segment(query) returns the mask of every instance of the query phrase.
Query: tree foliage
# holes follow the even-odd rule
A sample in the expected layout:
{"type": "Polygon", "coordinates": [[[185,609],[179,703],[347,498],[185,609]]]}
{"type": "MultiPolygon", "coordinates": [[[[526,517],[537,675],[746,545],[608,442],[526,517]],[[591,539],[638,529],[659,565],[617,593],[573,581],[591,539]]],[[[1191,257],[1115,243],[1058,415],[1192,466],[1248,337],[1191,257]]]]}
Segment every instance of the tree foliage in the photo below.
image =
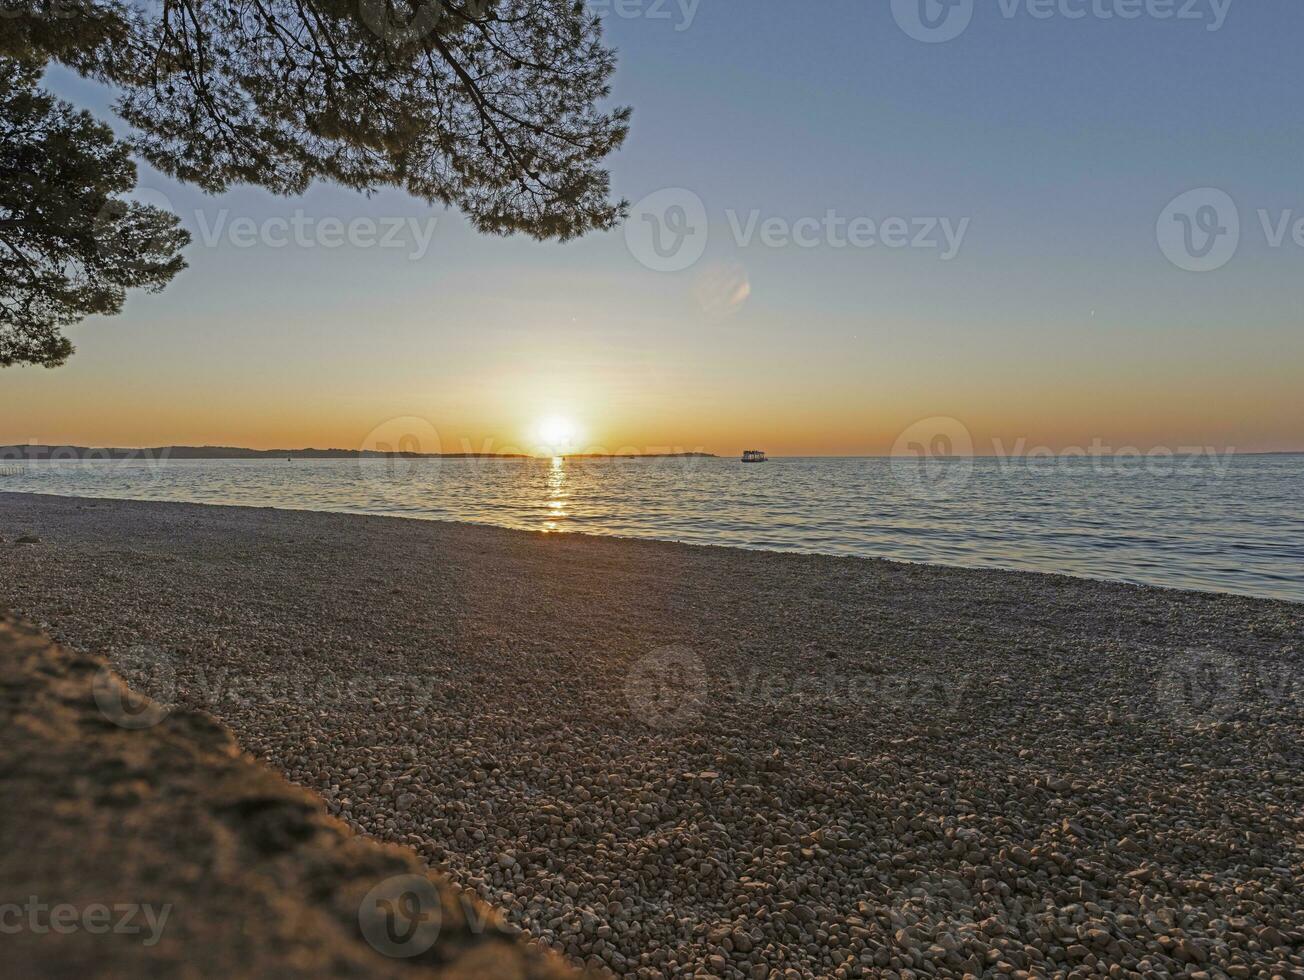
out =
{"type": "Polygon", "coordinates": [[[28,63],[0,58],[0,367],[23,363],[59,366],[73,351],[60,329],[93,314],[117,314],[130,287],[159,291],[186,265],[178,253],[190,239],[173,214],[120,197],[136,187],[136,168],[127,145],[115,139],[109,128],[38,88],[40,68],[28,63]]]}
{"type": "Polygon", "coordinates": [[[626,204],[612,201],[603,161],[627,135],[628,109],[603,109],[615,56],[601,43],[600,22],[574,0],[0,0],[0,363],[62,364],[73,349],[59,329],[92,314],[120,311],[126,288],[160,289],[185,265],[177,251],[189,240],[172,214],[121,199],[136,183],[130,148],[165,173],[214,193],[244,182],[292,195],[320,178],[364,191],[395,185],[430,201],[460,207],[481,231],[564,240],[617,223],[626,204]],[[41,66],[55,61],[118,90],[117,110],[135,131],[126,144],[116,141],[107,128],[36,88],[41,66]]]}
{"type": "Polygon", "coordinates": [[[600,162],[624,141],[629,110],[603,110],[615,56],[601,41],[599,21],[574,0],[155,0],[135,9],[115,0],[0,0],[6,26],[0,54],[55,60],[120,89],[119,113],[139,131],[134,146],[161,171],[216,193],[235,183],[254,183],[281,193],[300,193],[315,179],[328,179],[362,191],[395,184],[420,197],[461,208],[481,231],[562,239],[613,226],[624,214],[624,203],[609,200],[609,177],[600,162]]]}

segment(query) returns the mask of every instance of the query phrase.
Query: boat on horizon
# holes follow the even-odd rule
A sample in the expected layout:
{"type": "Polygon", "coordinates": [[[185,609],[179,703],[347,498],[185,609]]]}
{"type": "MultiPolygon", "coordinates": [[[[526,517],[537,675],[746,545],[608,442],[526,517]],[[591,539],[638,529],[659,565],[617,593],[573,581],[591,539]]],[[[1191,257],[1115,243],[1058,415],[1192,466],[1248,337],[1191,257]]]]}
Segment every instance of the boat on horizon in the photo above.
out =
{"type": "Polygon", "coordinates": [[[768,457],[765,451],[759,450],[744,450],[741,460],[744,463],[757,463],[768,462],[768,457]]]}

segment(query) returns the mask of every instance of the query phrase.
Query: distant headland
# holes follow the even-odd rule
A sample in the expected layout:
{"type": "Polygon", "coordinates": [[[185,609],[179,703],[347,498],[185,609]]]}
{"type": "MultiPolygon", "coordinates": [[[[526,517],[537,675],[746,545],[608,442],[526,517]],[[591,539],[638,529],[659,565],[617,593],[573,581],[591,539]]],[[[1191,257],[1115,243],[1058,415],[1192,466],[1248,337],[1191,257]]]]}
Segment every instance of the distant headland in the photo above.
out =
{"type": "MultiPolygon", "coordinates": [[[[367,458],[452,459],[531,459],[536,457],[523,453],[446,453],[386,452],[374,450],[324,449],[311,448],[258,450],[238,447],[212,446],[166,446],[149,448],[93,447],[66,445],[24,445],[0,446],[0,461],[175,459],[336,459],[367,458]]],[[[715,458],[715,454],[702,452],[619,454],[593,453],[563,454],[565,458],[596,459],[715,458]]]]}

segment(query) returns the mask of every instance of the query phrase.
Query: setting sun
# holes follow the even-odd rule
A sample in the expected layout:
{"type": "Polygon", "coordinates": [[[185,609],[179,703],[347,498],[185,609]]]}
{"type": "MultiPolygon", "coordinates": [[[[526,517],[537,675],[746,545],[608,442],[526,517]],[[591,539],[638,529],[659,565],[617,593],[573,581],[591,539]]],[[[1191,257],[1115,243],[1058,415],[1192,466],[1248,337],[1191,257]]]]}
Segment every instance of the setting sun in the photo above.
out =
{"type": "Polygon", "coordinates": [[[576,450],[580,437],[580,431],[574,420],[561,416],[550,416],[539,420],[535,425],[533,435],[536,447],[541,453],[549,455],[561,455],[576,450]]]}

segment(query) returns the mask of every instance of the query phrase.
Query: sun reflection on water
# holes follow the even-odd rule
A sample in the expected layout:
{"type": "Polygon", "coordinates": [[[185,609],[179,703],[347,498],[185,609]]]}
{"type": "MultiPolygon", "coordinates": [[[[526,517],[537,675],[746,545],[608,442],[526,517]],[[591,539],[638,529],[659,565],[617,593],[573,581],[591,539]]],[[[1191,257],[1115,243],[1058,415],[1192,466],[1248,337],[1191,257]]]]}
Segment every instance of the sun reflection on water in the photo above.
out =
{"type": "Polygon", "coordinates": [[[562,522],[568,517],[567,500],[570,494],[566,486],[565,459],[560,456],[554,456],[547,472],[545,485],[547,514],[543,523],[542,530],[546,533],[554,533],[562,530],[562,522]]]}

